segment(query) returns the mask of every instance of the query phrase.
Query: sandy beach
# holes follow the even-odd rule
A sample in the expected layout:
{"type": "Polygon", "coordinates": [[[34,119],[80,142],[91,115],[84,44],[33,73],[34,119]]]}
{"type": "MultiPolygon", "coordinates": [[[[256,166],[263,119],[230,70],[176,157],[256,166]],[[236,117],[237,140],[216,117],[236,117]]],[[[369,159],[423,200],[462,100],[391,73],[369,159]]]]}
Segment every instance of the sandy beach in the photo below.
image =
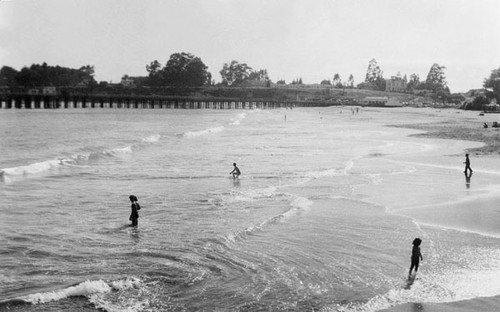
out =
{"type": "MultiPolygon", "coordinates": [[[[477,164],[484,164],[485,168],[477,167],[478,176],[482,171],[489,172],[494,169],[490,162],[494,162],[500,155],[500,128],[492,127],[493,122],[500,121],[500,114],[482,114],[476,111],[466,111],[451,109],[436,109],[428,108],[420,109],[404,108],[399,111],[416,115],[413,123],[408,123],[408,117],[389,126],[421,130],[425,132],[411,135],[420,138],[439,139],[465,141],[465,145],[473,146],[465,148],[464,154],[468,152],[477,164]],[[483,143],[483,145],[474,147],[477,142],[483,143]],[[482,125],[488,124],[487,129],[482,125]],[[422,122],[423,118],[428,120],[422,122]]],[[[424,207],[402,212],[405,215],[414,217],[425,223],[426,215],[430,224],[437,222],[446,223],[453,227],[459,228],[468,227],[473,231],[481,232],[489,228],[493,230],[498,227],[498,220],[487,217],[497,212],[498,198],[495,191],[494,195],[478,194],[470,199],[461,203],[450,203],[442,206],[436,211],[435,207],[424,207]],[[470,210],[471,206],[477,209],[470,210]]],[[[476,311],[489,312],[498,311],[500,304],[500,296],[441,303],[416,302],[402,305],[398,305],[388,309],[380,310],[386,312],[424,311],[435,312],[468,312],[476,311]]]]}
{"type": "Polygon", "coordinates": [[[427,108],[423,109],[415,108],[416,109],[408,108],[408,112],[413,111],[414,114],[428,116],[429,122],[423,122],[404,124],[399,124],[394,126],[422,130],[426,132],[415,136],[423,137],[481,142],[486,144],[482,147],[466,149],[471,155],[480,156],[500,156],[500,128],[492,127],[493,122],[500,122],[500,114],[489,113],[483,114],[477,111],[468,111],[452,109],[437,109],[427,108]],[[484,124],[488,125],[488,128],[484,128],[484,124]]]}

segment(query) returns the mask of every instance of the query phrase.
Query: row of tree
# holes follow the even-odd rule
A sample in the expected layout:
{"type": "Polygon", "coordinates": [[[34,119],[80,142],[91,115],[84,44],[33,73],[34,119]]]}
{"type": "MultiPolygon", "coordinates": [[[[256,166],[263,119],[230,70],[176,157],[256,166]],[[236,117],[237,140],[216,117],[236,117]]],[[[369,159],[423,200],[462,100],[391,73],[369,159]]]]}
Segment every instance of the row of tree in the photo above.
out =
{"type": "MultiPolygon", "coordinates": [[[[49,66],[45,62],[41,65],[34,64],[29,67],[25,67],[18,71],[5,65],[0,71],[0,86],[16,87],[57,86],[66,86],[91,85],[96,83],[94,77],[94,67],[89,65],[84,66],[79,69],[74,69],[57,66],[49,66]]],[[[146,85],[157,87],[165,86],[174,87],[197,87],[214,84],[212,77],[207,67],[200,58],[189,53],[173,53],[163,68],[159,60],[152,61],[146,68],[148,75],[144,81],[146,85]]],[[[220,71],[223,86],[241,86],[250,81],[262,82],[269,86],[270,80],[266,69],[255,70],[245,63],[240,63],[234,60],[229,63],[225,63],[220,71]]],[[[412,74],[408,82],[406,75],[402,78],[407,84],[408,90],[427,90],[444,95],[449,94],[444,72],[445,67],[434,64],[431,68],[425,82],[421,82],[418,74],[412,74]]],[[[358,88],[364,89],[385,90],[385,81],[383,73],[376,60],[372,59],[369,63],[364,82],[357,85],[358,88]]],[[[350,75],[348,81],[344,83],[337,72],[331,80],[323,80],[320,84],[338,87],[354,87],[354,76],[350,75]]],[[[291,84],[302,84],[302,78],[294,80],[291,84]]],[[[280,80],[277,84],[286,84],[285,80],[280,80]]]]}
{"type": "Polygon", "coordinates": [[[467,95],[472,99],[466,103],[464,107],[466,109],[480,110],[485,109],[485,105],[489,104],[495,101],[498,104],[500,104],[500,68],[492,70],[489,77],[485,79],[483,84],[484,90],[470,90],[467,95]]]}
{"type": "Polygon", "coordinates": [[[322,80],[320,84],[323,85],[327,85],[332,86],[338,88],[354,88],[354,77],[351,73],[350,75],[347,82],[343,82],[343,81],[338,73],[336,73],[333,78],[332,80],[322,80]]]}
{"type": "MultiPolygon", "coordinates": [[[[428,90],[434,92],[444,92],[449,94],[450,91],[447,85],[446,77],[444,71],[447,68],[436,63],[434,63],[431,67],[428,73],[425,81],[420,81],[420,78],[418,74],[414,73],[410,75],[410,79],[409,80],[405,74],[403,78],[399,72],[395,78],[400,79],[406,83],[408,91],[417,90],[428,90]]],[[[373,59],[369,62],[364,82],[358,85],[358,88],[372,89],[377,90],[385,90],[386,82],[383,76],[383,72],[375,59],[373,59]]]]}
{"type": "Polygon", "coordinates": [[[211,74],[207,71],[208,67],[204,64],[200,58],[188,53],[173,53],[164,67],[156,60],[145,66],[148,74],[147,84],[153,86],[187,87],[197,87],[206,85],[211,83],[211,74]]]}
{"type": "MultiPolygon", "coordinates": [[[[67,87],[86,86],[93,86],[97,84],[94,78],[94,67],[90,65],[83,66],[77,69],[44,64],[34,64],[19,71],[4,65],[0,70],[0,87],[22,87],[26,88],[46,86],[63,86],[67,87]]],[[[173,53],[163,68],[157,60],[151,62],[146,68],[148,76],[143,78],[143,84],[154,87],[171,87],[175,88],[198,87],[215,84],[207,67],[200,58],[189,53],[173,53]]],[[[448,88],[445,73],[445,67],[435,63],[431,67],[425,80],[421,81],[419,75],[413,72],[408,79],[406,75],[402,76],[398,73],[397,78],[405,82],[408,92],[417,93],[430,91],[438,100],[449,101],[453,96],[448,88]]],[[[222,78],[221,86],[271,86],[267,69],[255,70],[245,63],[240,63],[234,60],[229,63],[225,63],[219,73],[222,78]]],[[[500,68],[492,71],[490,77],[485,80],[483,85],[485,90],[475,95],[474,105],[478,106],[490,101],[495,97],[500,104],[500,68]]],[[[360,89],[385,90],[386,86],[386,81],[383,76],[383,72],[376,60],[374,58],[369,62],[364,82],[355,86],[360,89]]],[[[323,80],[320,84],[343,88],[354,88],[354,78],[351,73],[347,82],[343,82],[338,73],[330,80],[323,80]]],[[[302,78],[293,80],[292,84],[302,84],[302,78]]],[[[285,80],[279,80],[276,84],[286,84],[285,80]]]]}
{"type": "Polygon", "coordinates": [[[0,86],[15,88],[20,87],[28,88],[46,86],[66,86],[91,85],[96,83],[94,77],[94,67],[89,65],[83,66],[79,69],[75,69],[57,66],[50,66],[45,63],[41,64],[34,64],[29,67],[25,67],[18,71],[11,67],[7,66],[3,66],[0,70],[0,86]]]}
{"type": "MultiPolygon", "coordinates": [[[[208,72],[207,67],[200,58],[188,53],[173,53],[164,67],[156,60],[145,66],[148,73],[146,84],[153,86],[186,87],[197,87],[214,84],[211,74],[208,72]]],[[[262,69],[257,71],[245,63],[240,63],[234,60],[229,63],[225,63],[220,71],[223,86],[240,86],[249,81],[271,82],[266,69],[262,69]]]]}

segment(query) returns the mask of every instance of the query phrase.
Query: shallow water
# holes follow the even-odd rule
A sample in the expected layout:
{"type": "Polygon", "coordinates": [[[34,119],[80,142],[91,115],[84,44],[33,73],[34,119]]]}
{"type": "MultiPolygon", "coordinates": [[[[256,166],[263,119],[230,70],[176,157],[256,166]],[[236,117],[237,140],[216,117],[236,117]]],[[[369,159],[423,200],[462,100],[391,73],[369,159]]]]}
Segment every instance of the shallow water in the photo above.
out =
{"type": "Polygon", "coordinates": [[[409,302],[446,302],[500,294],[499,270],[500,264],[499,231],[494,228],[497,213],[486,205],[480,214],[486,223],[476,222],[454,210],[469,199],[496,200],[499,173],[492,169],[476,169],[468,188],[461,172],[463,142],[408,138],[415,131],[382,126],[403,121],[411,115],[399,110],[365,110],[356,115],[338,108],[257,111],[167,110],[62,110],[50,111],[6,110],[0,112],[1,205],[0,248],[0,308],[40,311],[104,309],[108,311],[259,311],[374,311],[409,302]],[[410,290],[404,289],[413,237],[421,236],[424,259],[419,277],[410,290]],[[141,207],[138,228],[129,227],[130,193],[138,196],[141,207]],[[234,161],[243,173],[237,181],[229,177],[234,161]],[[13,299],[22,299],[18,306],[13,299]]]}

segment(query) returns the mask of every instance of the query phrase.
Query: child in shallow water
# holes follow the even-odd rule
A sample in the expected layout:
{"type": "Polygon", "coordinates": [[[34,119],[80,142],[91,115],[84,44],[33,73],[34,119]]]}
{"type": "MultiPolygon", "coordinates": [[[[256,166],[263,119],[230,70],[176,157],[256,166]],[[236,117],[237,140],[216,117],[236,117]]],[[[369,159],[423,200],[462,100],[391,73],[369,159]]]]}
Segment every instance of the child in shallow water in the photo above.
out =
{"type": "Polygon", "coordinates": [[[422,241],[420,238],[415,238],[413,242],[413,246],[411,260],[411,265],[408,278],[411,278],[413,269],[415,269],[415,276],[418,271],[419,265],[420,260],[423,260],[420,249],[420,245],[422,241]]]}
{"type": "Polygon", "coordinates": [[[130,221],[132,221],[132,226],[137,226],[138,224],[138,217],[139,219],[138,210],[140,210],[141,209],[136,196],[134,195],[130,195],[129,198],[131,202],[131,214],[129,218],[130,221]]]}

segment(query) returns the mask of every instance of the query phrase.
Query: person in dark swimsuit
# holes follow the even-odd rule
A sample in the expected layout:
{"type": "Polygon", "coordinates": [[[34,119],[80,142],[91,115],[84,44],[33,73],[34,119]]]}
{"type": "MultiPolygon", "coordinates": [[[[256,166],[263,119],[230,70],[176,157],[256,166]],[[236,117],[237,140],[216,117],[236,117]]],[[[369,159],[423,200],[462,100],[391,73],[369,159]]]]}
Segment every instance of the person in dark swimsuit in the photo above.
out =
{"type": "Polygon", "coordinates": [[[131,205],[131,214],[129,218],[130,221],[132,221],[132,226],[137,226],[138,224],[138,217],[139,219],[138,210],[140,210],[141,209],[136,196],[134,195],[130,195],[129,198],[132,204],[131,205]]]}
{"type": "Polygon", "coordinates": [[[239,169],[236,165],[236,163],[233,163],[234,169],[228,174],[232,174],[233,175],[233,179],[234,179],[238,178],[241,173],[239,169]]]}
{"type": "Polygon", "coordinates": [[[465,162],[465,168],[464,172],[467,176],[468,171],[468,169],[471,175],[473,171],[472,170],[470,166],[470,163],[469,154],[466,154],[466,158],[464,164],[465,162]]]}
{"type": "Polygon", "coordinates": [[[420,238],[415,238],[413,242],[413,246],[411,260],[411,265],[408,278],[412,278],[411,277],[413,269],[415,269],[415,275],[418,271],[419,265],[420,260],[423,260],[423,258],[420,251],[420,245],[422,241],[420,238]]]}

